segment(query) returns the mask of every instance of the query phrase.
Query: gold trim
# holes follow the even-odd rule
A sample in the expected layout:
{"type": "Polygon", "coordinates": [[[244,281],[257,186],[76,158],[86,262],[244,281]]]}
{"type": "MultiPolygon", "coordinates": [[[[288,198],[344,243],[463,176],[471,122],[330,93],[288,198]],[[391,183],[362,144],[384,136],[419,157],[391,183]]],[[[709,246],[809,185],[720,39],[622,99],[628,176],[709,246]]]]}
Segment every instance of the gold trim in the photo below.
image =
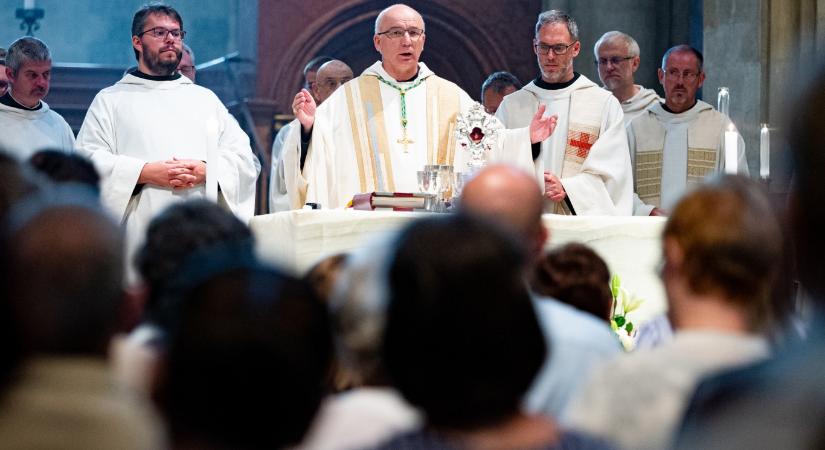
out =
{"type": "Polygon", "coordinates": [[[379,80],[373,76],[364,76],[359,78],[359,84],[362,94],[362,99],[367,125],[370,131],[368,135],[371,160],[374,168],[374,176],[377,181],[379,169],[383,175],[384,185],[379,187],[376,181],[376,190],[395,192],[395,187],[392,166],[383,112],[384,104],[381,95],[379,80]],[[378,162],[375,154],[374,149],[378,149],[378,162]]]}
{"type": "Polygon", "coordinates": [[[349,83],[344,86],[346,93],[348,111],[350,118],[350,123],[358,171],[361,193],[368,192],[366,182],[366,175],[364,165],[363,144],[359,130],[356,114],[353,97],[353,83],[349,83]]]}

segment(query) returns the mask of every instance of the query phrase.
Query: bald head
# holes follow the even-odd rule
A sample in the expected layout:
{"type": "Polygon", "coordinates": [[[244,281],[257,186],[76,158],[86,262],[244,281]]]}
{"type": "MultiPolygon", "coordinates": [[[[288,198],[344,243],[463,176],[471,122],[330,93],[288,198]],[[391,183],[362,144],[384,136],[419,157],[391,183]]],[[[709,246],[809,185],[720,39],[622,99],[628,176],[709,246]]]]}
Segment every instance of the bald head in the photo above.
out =
{"type": "Polygon", "coordinates": [[[316,74],[316,80],[313,86],[313,93],[318,103],[325,101],[338,87],[352,79],[353,79],[353,71],[347,64],[339,60],[331,60],[322,65],[318,70],[316,74]]]}
{"type": "Polygon", "coordinates": [[[382,27],[384,19],[388,17],[403,17],[409,18],[412,16],[416,17],[420,23],[423,30],[424,23],[423,16],[414,9],[404,4],[395,4],[386,8],[379,13],[376,19],[374,32],[377,34],[383,29],[382,27]]]}
{"type": "Polygon", "coordinates": [[[547,236],[541,221],[543,206],[543,197],[539,186],[534,177],[519,169],[504,165],[492,165],[482,170],[472,180],[467,183],[462,192],[461,206],[464,211],[474,215],[486,217],[501,224],[517,233],[519,237],[525,241],[537,256],[541,251],[547,236]]]}

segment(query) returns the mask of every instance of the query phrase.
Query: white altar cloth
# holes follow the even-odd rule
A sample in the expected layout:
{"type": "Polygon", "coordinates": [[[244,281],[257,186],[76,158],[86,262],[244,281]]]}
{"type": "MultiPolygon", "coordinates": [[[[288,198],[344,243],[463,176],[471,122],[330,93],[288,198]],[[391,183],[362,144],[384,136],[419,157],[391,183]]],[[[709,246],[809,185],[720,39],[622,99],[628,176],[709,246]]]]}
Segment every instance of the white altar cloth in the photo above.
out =
{"type": "MultiPolygon", "coordinates": [[[[256,239],[256,249],[262,259],[300,275],[323,257],[359,248],[371,238],[398,229],[413,218],[426,217],[429,213],[337,210],[295,210],[254,217],[249,224],[256,239]]],[[[646,300],[636,315],[637,325],[651,316],[666,311],[666,306],[663,287],[656,270],[661,258],[661,235],[666,219],[659,217],[607,216],[567,216],[547,214],[542,218],[550,233],[548,249],[572,242],[582,242],[594,249],[607,263],[612,273],[620,274],[623,288],[646,300]]]]}

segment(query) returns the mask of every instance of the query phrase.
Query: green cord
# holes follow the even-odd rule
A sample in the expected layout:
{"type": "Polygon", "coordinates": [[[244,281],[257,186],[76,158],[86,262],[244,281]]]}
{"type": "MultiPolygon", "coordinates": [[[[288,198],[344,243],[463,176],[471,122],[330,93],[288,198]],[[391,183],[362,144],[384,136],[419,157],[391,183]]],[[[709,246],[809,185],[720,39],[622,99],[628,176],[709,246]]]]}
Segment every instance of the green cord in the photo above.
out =
{"type": "Polygon", "coordinates": [[[418,86],[423,82],[425,78],[421,78],[416,82],[407,88],[403,88],[385,79],[381,76],[377,74],[377,78],[382,82],[395,89],[399,91],[401,100],[401,125],[404,130],[404,134],[406,137],[406,130],[408,122],[406,112],[406,102],[405,100],[406,92],[418,86]]]}

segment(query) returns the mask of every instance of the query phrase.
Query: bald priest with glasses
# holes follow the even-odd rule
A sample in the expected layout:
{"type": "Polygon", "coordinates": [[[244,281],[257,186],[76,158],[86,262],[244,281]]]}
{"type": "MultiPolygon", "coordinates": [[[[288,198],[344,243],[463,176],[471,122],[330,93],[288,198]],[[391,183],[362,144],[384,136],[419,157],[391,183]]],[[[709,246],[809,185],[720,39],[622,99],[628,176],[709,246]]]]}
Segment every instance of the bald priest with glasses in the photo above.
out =
{"type": "MultiPolygon", "coordinates": [[[[292,209],[300,208],[307,202],[319,203],[325,208],[344,208],[355,194],[375,191],[416,192],[418,188],[416,173],[429,164],[447,164],[462,172],[470,156],[457,145],[455,133],[457,116],[470,108],[473,102],[469,95],[454,84],[437,76],[419,59],[423,53],[426,36],[424,20],[418,12],[406,5],[397,4],[384,9],[376,19],[373,42],[382,59],[337,90],[318,109],[308,90],[301,91],[293,98],[293,111],[301,124],[286,137],[283,156],[284,178],[292,209]]],[[[505,161],[524,168],[532,167],[531,143],[543,141],[551,134],[555,125],[555,117],[545,117],[543,109],[534,111],[521,130],[504,131],[488,157],[489,161],[505,161]]]]}
{"type": "Polygon", "coordinates": [[[495,115],[509,128],[524,127],[538,108],[547,107],[547,113],[559,116],[557,126],[552,136],[538,145],[533,145],[536,178],[544,185],[545,211],[560,214],[595,215],[631,215],[633,204],[631,169],[621,106],[614,96],[574,70],[573,62],[580,52],[577,23],[568,15],[556,9],[540,13],[536,24],[533,50],[537,57],[540,76],[518,91],[505,97],[495,115]]]}
{"type": "Polygon", "coordinates": [[[249,139],[213,92],[196,84],[176,71],[182,56],[184,32],[182,18],[174,8],[152,3],[135,12],[132,24],[132,44],[138,63],[138,69],[127,74],[114,85],[99,92],[91,104],[77,137],[78,151],[93,161],[101,176],[101,195],[103,203],[116,218],[125,224],[128,260],[144,236],[146,227],[151,218],[171,203],[190,198],[208,197],[225,206],[245,222],[253,216],[257,177],[260,171],[260,163],[251,150],[249,139]]]}
{"type": "MultiPolygon", "coordinates": [[[[705,177],[725,170],[724,140],[727,129],[735,130],[729,117],[717,111],[710,105],[696,98],[696,94],[704,82],[703,59],[702,53],[686,44],[670,48],[664,55],[658,73],[658,78],[665,91],[664,103],[657,102],[631,121],[627,128],[627,133],[634,173],[634,215],[666,215],[689,187],[701,183],[705,177]]],[[[744,139],[737,133],[737,173],[748,174],[744,139]]]]}

